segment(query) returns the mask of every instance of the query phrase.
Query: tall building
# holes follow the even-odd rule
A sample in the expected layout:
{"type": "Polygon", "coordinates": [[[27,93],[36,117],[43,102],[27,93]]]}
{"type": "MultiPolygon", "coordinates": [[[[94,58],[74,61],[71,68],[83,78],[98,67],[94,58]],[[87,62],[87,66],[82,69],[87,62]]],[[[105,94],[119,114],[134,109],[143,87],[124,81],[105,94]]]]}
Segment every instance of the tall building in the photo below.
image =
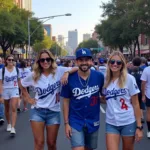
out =
{"type": "Polygon", "coordinates": [[[64,46],[64,36],[62,35],[58,35],[58,43],[61,45],[59,46],[64,46]]]}
{"type": "Polygon", "coordinates": [[[32,0],[14,0],[15,4],[20,8],[22,8],[31,12],[32,10],[32,0]]]}
{"type": "Polygon", "coordinates": [[[51,40],[52,38],[52,29],[51,24],[44,24],[43,26],[44,28],[47,32],[47,36],[49,36],[51,40]]]}
{"type": "Polygon", "coordinates": [[[85,34],[83,34],[83,41],[86,41],[90,39],[91,37],[91,35],[87,33],[85,34]]]}
{"type": "Polygon", "coordinates": [[[69,31],[68,34],[68,45],[73,51],[77,48],[78,44],[78,32],[76,28],[74,31],[69,31]]]}

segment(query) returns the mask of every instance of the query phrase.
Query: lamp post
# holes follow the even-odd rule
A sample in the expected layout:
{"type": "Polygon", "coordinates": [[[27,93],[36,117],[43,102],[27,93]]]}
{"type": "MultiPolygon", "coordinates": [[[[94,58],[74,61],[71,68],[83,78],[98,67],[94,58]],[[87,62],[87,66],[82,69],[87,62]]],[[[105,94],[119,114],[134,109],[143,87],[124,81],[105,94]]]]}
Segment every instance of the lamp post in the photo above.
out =
{"type": "MultiPolygon", "coordinates": [[[[26,59],[29,51],[30,52],[31,38],[32,36],[37,30],[41,25],[41,24],[38,26],[37,27],[31,34],[30,31],[30,20],[34,19],[33,18],[29,18],[28,16],[28,51],[26,48],[26,59]]],[[[45,22],[56,17],[69,16],[73,15],[69,13],[66,14],[58,15],[57,15],[45,17],[40,18],[36,18],[39,20],[43,19],[47,19],[41,22],[44,23],[45,23],[45,22]]]]}

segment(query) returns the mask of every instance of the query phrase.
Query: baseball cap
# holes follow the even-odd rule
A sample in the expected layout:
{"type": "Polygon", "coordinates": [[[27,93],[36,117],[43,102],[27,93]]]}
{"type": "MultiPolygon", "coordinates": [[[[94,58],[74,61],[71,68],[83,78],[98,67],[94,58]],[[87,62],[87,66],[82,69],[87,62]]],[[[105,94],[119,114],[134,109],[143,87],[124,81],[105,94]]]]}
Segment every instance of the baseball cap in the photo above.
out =
{"type": "Polygon", "coordinates": [[[100,64],[103,64],[104,63],[104,59],[102,58],[100,58],[99,61],[100,64]]]}
{"type": "Polygon", "coordinates": [[[84,48],[80,48],[82,49],[78,49],[76,52],[76,59],[80,58],[81,57],[91,57],[92,59],[92,54],[90,49],[84,48]]]}

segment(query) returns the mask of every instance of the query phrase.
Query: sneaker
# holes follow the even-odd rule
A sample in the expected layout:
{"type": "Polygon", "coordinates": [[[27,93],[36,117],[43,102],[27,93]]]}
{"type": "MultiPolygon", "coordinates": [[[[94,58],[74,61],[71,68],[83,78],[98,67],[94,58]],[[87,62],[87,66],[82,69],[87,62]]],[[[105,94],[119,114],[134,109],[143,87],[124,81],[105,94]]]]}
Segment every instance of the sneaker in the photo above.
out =
{"type": "Polygon", "coordinates": [[[5,121],[4,120],[1,116],[0,118],[0,125],[3,125],[5,121]]]}
{"type": "Polygon", "coordinates": [[[7,127],[6,131],[7,130],[9,133],[11,130],[11,124],[8,124],[7,127]]]}
{"type": "Polygon", "coordinates": [[[150,132],[147,132],[147,138],[149,138],[150,140],[150,132]]]}
{"type": "Polygon", "coordinates": [[[17,108],[17,112],[20,113],[21,111],[21,109],[19,108],[17,108]]]}
{"type": "Polygon", "coordinates": [[[16,132],[14,127],[12,127],[10,132],[11,136],[15,136],[16,132]]]}

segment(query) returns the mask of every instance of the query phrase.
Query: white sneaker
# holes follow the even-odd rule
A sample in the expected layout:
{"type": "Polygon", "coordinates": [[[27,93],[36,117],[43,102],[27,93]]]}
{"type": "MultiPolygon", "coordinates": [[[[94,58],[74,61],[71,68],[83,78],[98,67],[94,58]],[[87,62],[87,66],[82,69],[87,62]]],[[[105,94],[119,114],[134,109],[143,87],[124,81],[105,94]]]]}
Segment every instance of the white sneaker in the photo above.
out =
{"type": "Polygon", "coordinates": [[[150,132],[147,132],[147,138],[150,138],[150,132]]]}
{"type": "Polygon", "coordinates": [[[16,133],[15,129],[16,128],[12,127],[10,133],[13,137],[16,133]]]}
{"type": "Polygon", "coordinates": [[[7,127],[6,131],[10,132],[11,130],[11,124],[8,124],[7,127]]]}

